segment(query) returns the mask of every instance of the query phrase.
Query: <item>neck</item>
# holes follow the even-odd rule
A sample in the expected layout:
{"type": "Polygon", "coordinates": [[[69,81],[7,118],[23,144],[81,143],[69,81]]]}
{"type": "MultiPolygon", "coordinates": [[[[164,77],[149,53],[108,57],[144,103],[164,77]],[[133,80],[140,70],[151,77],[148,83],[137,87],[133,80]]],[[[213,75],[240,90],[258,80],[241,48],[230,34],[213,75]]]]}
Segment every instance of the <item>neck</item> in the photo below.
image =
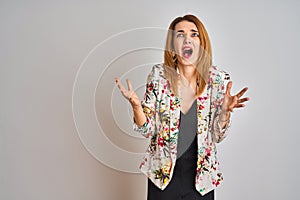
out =
{"type": "Polygon", "coordinates": [[[189,85],[194,84],[192,83],[196,83],[196,70],[195,66],[191,65],[182,66],[180,65],[179,64],[178,69],[181,76],[182,76],[188,81],[189,85]]]}

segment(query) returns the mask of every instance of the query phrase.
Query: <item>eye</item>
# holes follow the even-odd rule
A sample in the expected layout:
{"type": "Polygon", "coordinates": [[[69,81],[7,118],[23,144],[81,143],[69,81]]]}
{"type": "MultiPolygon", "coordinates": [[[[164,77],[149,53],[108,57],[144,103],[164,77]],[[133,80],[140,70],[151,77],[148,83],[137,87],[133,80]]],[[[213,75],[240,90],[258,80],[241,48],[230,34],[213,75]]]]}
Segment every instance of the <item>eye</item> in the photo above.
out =
{"type": "Polygon", "coordinates": [[[180,37],[184,37],[184,34],[182,33],[178,33],[176,36],[177,38],[180,37]]]}
{"type": "Polygon", "coordinates": [[[192,32],[192,37],[199,37],[199,33],[195,33],[197,32],[193,33],[192,32]]]}

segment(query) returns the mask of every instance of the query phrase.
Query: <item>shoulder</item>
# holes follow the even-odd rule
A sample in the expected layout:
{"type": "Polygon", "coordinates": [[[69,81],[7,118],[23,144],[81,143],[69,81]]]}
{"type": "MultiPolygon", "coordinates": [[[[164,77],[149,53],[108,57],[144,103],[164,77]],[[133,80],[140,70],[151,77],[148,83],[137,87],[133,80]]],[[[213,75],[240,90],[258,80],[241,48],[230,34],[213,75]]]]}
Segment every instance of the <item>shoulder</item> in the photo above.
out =
{"type": "Polygon", "coordinates": [[[161,78],[165,78],[165,73],[164,64],[162,63],[158,63],[160,64],[154,64],[156,65],[152,66],[152,69],[148,77],[149,78],[153,79],[153,78],[157,79],[161,78]]]}
{"type": "Polygon", "coordinates": [[[230,74],[216,66],[212,66],[210,67],[209,78],[209,83],[216,84],[220,84],[224,82],[225,81],[226,81],[230,80],[230,74]]]}
{"type": "Polygon", "coordinates": [[[160,64],[156,64],[152,67],[152,71],[155,71],[156,73],[163,74],[164,72],[164,64],[162,63],[158,63],[160,64]]]}

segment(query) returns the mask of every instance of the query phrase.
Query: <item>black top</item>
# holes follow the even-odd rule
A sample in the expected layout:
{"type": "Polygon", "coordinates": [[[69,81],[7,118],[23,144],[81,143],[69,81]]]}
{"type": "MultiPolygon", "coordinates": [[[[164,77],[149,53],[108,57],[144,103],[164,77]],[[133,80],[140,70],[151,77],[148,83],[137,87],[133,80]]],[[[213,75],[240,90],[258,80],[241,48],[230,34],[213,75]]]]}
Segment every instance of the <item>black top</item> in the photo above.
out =
{"type": "Polygon", "coordinates": [[[192,105],[189,111],[185,114],[184,115],[181,111],[180,114],[180,122],[178,139],[177,152],[177,159],[179,159],[186,150],[190,147],[192,143],[195,138],[197,130],[197,110],[196,105],[197,107],[197,101],[195,100],[192,105]]]}

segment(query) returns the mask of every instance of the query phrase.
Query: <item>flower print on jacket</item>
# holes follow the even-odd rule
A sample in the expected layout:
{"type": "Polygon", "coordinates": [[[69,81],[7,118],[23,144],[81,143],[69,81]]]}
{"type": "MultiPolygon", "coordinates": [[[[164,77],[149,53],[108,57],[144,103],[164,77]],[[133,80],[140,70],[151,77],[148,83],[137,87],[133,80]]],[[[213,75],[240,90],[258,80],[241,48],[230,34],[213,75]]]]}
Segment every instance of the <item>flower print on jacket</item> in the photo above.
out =
{"type": "MultiPolygon", "coordinates": [[[[142,103],[143,110],[147,119],[145,124],[139,128],[134,122],[134,129],[146,137],[150,137],[150,144],[140,165],[141,170],[156,186],[162,190],[166,188],[172,178],[177,156],[177,144],[180,120],[180,97],[174,95],[170,89],[169,83],[164,74],[164,64],[154,65],[147,79],[146,91],[142,103]]],[[[195,186],[198,192],[203,195],[219,186],[223,179],[222,174],[219,169],[219,162],[217,158],[216,143],[220,142],[227,136],[231,121],[231,119],[223,130],[218,122],[225,93],[225,87],[230,78],[228,74],[214,66],[210,67],[210,76],[205,90],[197,99],[197,116],[198,122],[197,131],[198,157],[196,169],[195,186]]]]}

